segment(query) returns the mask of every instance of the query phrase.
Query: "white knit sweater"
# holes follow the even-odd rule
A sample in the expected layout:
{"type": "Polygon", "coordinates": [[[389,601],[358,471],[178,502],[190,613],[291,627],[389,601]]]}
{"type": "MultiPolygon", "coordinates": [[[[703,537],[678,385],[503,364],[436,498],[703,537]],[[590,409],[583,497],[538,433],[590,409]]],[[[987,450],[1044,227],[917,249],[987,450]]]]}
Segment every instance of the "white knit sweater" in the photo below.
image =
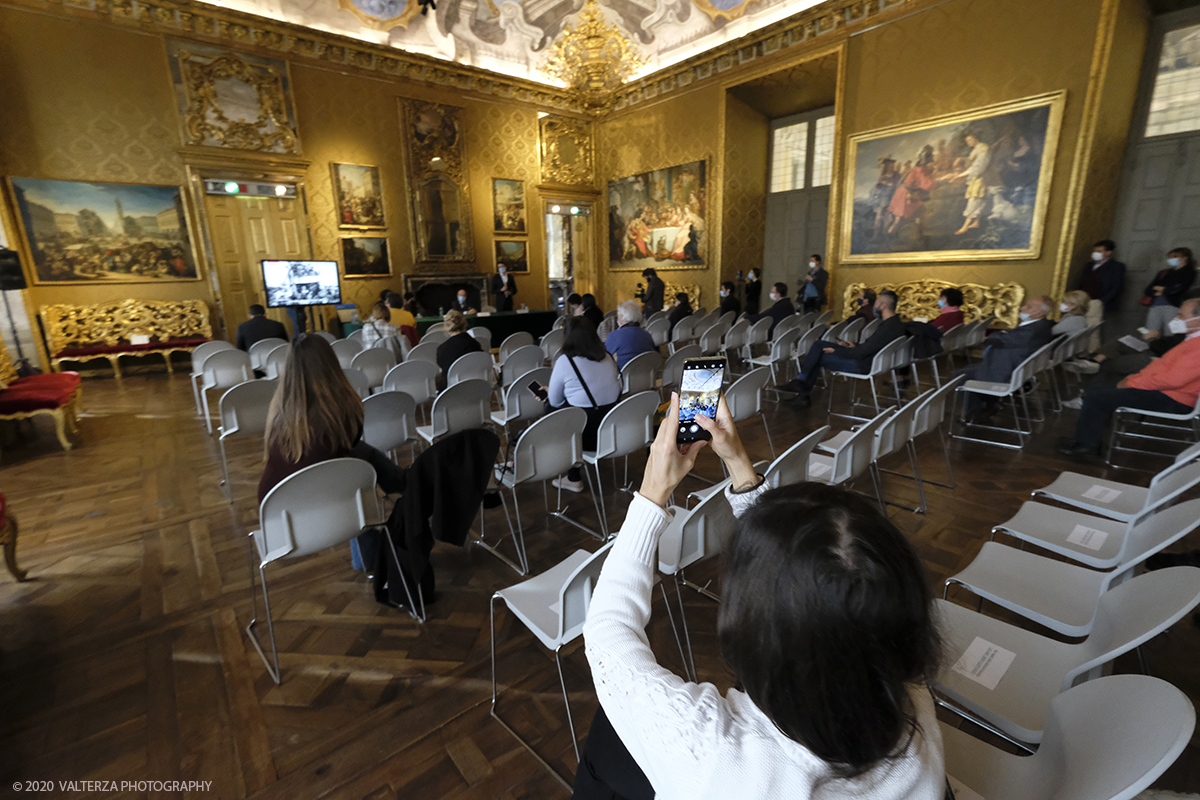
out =
{"type": "MultiPolygon", "coordinates": [[[[659,537],[670,521],[669,513],[639,494],[635,497],[596,586],[584,631],[586,650],[601,704],[618,734],[655,789],[657,800],[724,800],[828,798],[942,800],[945,785],[942,742],[931,698],[925,689],[912,688],[920,729],[905,753],[850,781],[834,777],[827,763],[795,741],[785,736],[743,691],[731,690],[723,697],[712,683],[689,683],[657,664],[646,637],[659,537]]],[[[766,487],[741,494],[726,493],[735,514],[740,516],[766,487]]]]}

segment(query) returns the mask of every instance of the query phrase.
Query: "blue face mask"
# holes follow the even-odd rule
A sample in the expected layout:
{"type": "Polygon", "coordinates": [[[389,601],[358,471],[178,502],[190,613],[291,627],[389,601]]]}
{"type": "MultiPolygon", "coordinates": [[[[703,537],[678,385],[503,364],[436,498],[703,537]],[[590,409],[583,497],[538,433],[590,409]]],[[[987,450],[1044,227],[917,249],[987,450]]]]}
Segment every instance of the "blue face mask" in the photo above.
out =
{"type": "Polygon", "coordinates": [[[1169,267],[1174,268],[1180,267],[1182,263],[1182,259],[1176,257],[1172,257],[1167,259],[1167,263],[1169,267]]]}
{"type": "Polygon", "coordinates": [[[943,298],[938,298],[937,304],[939,308],[944,308],[948,307],[947,301],[943,298]]]}

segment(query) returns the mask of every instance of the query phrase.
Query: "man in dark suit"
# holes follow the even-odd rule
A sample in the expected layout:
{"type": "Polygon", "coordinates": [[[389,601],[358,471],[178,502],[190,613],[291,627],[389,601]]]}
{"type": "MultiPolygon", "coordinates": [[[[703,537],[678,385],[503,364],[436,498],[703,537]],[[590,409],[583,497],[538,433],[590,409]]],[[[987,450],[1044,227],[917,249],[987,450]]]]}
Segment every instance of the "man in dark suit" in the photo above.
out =
{"type": "Polygon", "coordinates": [[[236,348],[247,352],[256,342],[271,338],[277,338],[287,341],[289,337],[285,326],[279,322],[265,317],[265,308],[259,304],[254,304],[249,307],[249,319],[238,326],[236,334],[236,348]]]}
{"type": "Polygon", "coordinates": [[[803,277],[802,285],[798,288],[797,305],[802,307],[804,312],[820,311],[827,301],[825,292],[829,275],[823,266],[822,257],[818,254],[811,254],[808,266],[808,271],[803,277]]]}
{"type": "MultiPolygon", "coordinates": [[[[1009,381],[1015,368],[1037,350],[1051,341],[1054,322],[1046,318],[1056,305],[1052,299],[1045,295],[1028,298],[1019,311],[1020,322],[1017,327],[986,337],[983,358],[979,364],[968,366],[955,371],[954,376],[964,375],[967,381],[974,380],[998,383],[1005,383],[1009,381]]],[[[992,415],[998,405],[998,401],[975,394],[969,394],[965,407],[966,415],[981,413],[984,417],[992,415]]]]}
{"type": "Polygon", "coordinates": [[[1087,292],[1090,298],[1102,300],[1105,314],[1111,314],[1116,312],[1120,296],[1124,286],[1126,268],[1125,264],[1112,258],[1115,251],[1115,242],[1106,239],[1098,242],[1094,245],[1091,264],[1087,265],[1076,288],[1087,292]]]}
{"type": "Polygon", "coordinates": [[[897,314],[898,296],[892,291],[883,291],[876,297],[874,309],[881,322],[872,335],[860,345],[845,341],[833,342],[821,340],[813,344],[805,358],[801,375],[779,388],[798,393],[786,404],[800,408],[808,408],[811,404],[810,394],[822,368],[843,372],[865,374],[869,372],[875,355],[890,343],[905,335],[904,323],[897,314]]]}
{"type": "Polygon", "coordinates": [[[720,295],[721,299],[719,309],[721,315],[731,312],[737,315],[741,313],[741,305],[736,295],[736,285],[731,281],[726,281],[721,284],[720,295]]]}
{"type": "Polygon", "coordinates": [[[795,313],[795,308],[788,296],[788,291],[786,283],[778,282],[773,285],[769,297],[772,302],[772,306],[762,313],[753,315],[748,318],[752,324],[765,318],[772,318],[769,335],[773,335],[775,327],[779,322],[795,313]]]}
{"type": "Polygon", "coordinates": [[[662,310],[665,297],[665,284],[657,275],[653,268],[646,268],[641,275],[647,280],[643,299],[643,315],[648,316],[662,310]]]}
{"type": "Polygon", "coordinates": [[[497,272],[491,280],[491,292],[495,299],[495,306],[498,311],[513,311],[513,296],[518,292],[512,275],[507,274],[506,266],[500,265],[497,272]]]}

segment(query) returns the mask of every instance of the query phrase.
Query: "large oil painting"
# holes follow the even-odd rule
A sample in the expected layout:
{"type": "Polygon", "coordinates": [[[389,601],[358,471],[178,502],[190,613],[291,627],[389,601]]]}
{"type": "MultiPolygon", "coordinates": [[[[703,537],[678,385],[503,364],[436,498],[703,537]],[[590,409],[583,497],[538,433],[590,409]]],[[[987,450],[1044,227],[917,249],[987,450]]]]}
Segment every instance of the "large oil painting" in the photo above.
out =
{"type": "Polygon", "coordinates": [[[1015,259],[1031,259],[1039,256],[1065,92],[1056,92],[901,126],[858,134],[849,138],[841,259],[842,263],[880,263],[1015,259]]]}
{"type": "Polygon", "coordinates": [[[494,231],[498,233],[526,233],[526,213],[523,181],[493,178],[493,203],[494,231]]]}
{"type": "Polygon", "coordinates": [[[373,166],[332,162],[331,166],[339,228],[346,229],[382,229],[386,227],[383,205],[379,167],[373,166]]]}
{"type": "Polygon", "coordinates": [[[343,269],[345,278],[384,277],[392,274],[388,251],[388,241],[386,237],[348,237],[341,239],[343,262],[343,269]]]}
{"type": "Polygon", "coordinates": [[[614,180],[608,183],[610,270],[640,270],[647,268],[703,268],[707,260],[708,241],[706,233],[706,165],[703,160],[614,180]]]}
{"type": "Polygon", "coordinates": [[[180,187],[45,180],[11,177],[10,182],[21,223],[34,262],[33,279],[37,284],[159,282],[197,280],[199,275],[188,231],[183,192],[180,187]]]}

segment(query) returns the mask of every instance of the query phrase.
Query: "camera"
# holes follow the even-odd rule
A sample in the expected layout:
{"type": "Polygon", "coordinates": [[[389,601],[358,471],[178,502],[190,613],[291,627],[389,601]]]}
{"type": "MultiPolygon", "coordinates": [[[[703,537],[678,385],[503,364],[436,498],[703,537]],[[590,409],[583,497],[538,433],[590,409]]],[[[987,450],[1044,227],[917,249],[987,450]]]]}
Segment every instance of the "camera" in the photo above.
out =
{"type": "Polygon", "coordinates": [[[646,298],[645,289],[643,283],[640,282],[636,284],[637,290],[633,295],[635,298],[644,302],[646,298]]]}

